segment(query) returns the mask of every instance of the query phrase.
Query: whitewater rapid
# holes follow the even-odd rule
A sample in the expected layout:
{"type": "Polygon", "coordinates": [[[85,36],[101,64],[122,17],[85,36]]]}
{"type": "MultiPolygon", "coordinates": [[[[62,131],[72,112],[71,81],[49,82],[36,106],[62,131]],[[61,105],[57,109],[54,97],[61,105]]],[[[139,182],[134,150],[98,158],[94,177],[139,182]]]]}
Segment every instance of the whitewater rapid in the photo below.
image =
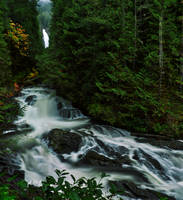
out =
{"type": "Polygon", "coordinates": [[[149,189],[161,192],[174,197],[178,200],[181,200],[183,195],[183,151],[157,147],[146,143],[138,142],[135,137],[132,137],[129,132],[121,129],[109,126],[103,125],[92,124],[89,118],[84,115],[77,109],[73,107],[71,103],[63,99],[57,97],[54,90],[36,87],[23,89],[20,96],[16,98],[23,110],[23,115],[18,117],[18,119],[15,123],[20,131],[27,125],[31,127],[31,129],[28,133],[16,135],[17,136],[11,138],[17,151],[21,169],[25,172],[25,179],[29,184],[40,185],[46,176],[50,175],[56,178],[57,177],[55,171],[57,169],[61,170],[65,169],[78,178],[83,176],[89,178],[100,175],[101,170],[91,166],[86,168],[81,166],[74,167],[71,163],[76,163],[80,161],[81,155],[84,156],[91,150],[110,159],[116,159],[126,156],[131,163],[121,163],[121,171],[108,171],[109,176],[107,180],[130,180],[136,183],[138,187],[149,189]],[[61,162],[57,155],[47,144],[42,138],[46,134],[50,131],[56,128],[73,132],[83,132],[86,136],[82,138],[82,145],[78,151],[62,155],[67,162],[61,162]],[[142,176],[146,178],[148,182],[143,181],[142,176]],[[132,172],[139,172],[140,176],[132,172]],[[154,161],[158,165],[154,166],[154,161]],[[61,104],[61,108],[57,105],[61,104]],[[103,145],[107,147],[106,149],[103,145]]]}

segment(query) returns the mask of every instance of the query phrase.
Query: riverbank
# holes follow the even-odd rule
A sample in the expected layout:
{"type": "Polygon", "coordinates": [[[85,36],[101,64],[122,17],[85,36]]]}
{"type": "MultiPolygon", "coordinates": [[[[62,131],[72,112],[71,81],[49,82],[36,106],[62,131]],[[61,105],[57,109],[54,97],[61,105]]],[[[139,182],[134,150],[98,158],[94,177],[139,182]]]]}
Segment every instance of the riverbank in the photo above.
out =
{"type": "MultiPolygon", "coordinates": [[[[183,122],[181,119],[181,114],[180,110],[177,115],[176,110],[180,107],[181,109],[182,105],[178,106],[176,104],[175,111],[175,116],[172,112],[173,117],[171,118],[168,114],[163,116],[163,123],[161,119],[156,119],[152,118],[152,122],[148,124],[144,124],[144,126],[141,126],[141,129],[137,129],[139,128],[134,126],[136,126],[136,124],[132,125],[133,124],[132,122],[137,120],[134,115],[134,119],[131,119],[129,125],[127,122],[129,119],[125,122],[122,120],[125,120],[121,118],[121,115],[125,115],[125,113],[120,113],[120,111],[112,110],[108,113],[108,117],[107,118],[103,115],[106,115],[107,109],[105,104],[103,108],[99,108],[96,104],[96,112],[91,112],[90,107],[90,102],[93,106],[93,100],[92,96],[91,99],[87,97],[88,98],[82,97],[80,96],[80,92],[74,92],[70,91],[66,86],[66,88],[58,86],[57,87],[53,86],[51,88],[56,90],[56,94],[68,100],[70,100],[75,107],[80,109],[86,116],[90,116],[93,122],[95,123],[108,125],[113,126],[124,129],[128,131],[133,135],[139,137],[146,137],[160,139],[169,140],[176,139],[174,140],[182,139],[183,137],[183,132],[182,128],[183,122]],[[151,125],[149,124],[153,125],[151,124],[157,125],[157,129],[156,130],[149,126],[151,125]]],[[[143,121],[147,120],[145,118],[141,120],[143,121]]],[[[126,113],[126,115],[130,114],[131,113],[126,113]]]]}
{"type": "Polygon", "coordinates": [[[15,95],[16,97],[19,93],[18,91],[14,91],[14,89],[11,89],[11,93],[9,89],[8,90],[4,88],[4,91],[0,92],[0,135],[3,134],[4,131],[10,130],[15,128],[15,125],[13,123],[17,117],[20,113],[20,108],[17,101],[15,99],[15,95]]]}

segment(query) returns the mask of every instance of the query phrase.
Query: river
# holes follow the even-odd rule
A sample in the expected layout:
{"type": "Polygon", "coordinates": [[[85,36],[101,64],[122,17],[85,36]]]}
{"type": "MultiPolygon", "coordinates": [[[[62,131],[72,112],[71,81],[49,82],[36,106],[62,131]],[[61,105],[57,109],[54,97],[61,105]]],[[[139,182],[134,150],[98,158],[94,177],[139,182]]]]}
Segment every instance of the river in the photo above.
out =
{"type": "Polygon", "coordinates": [[[25,172],[25,179],[29,184],[38,185],[49,175],[56,177],[55,170],[57,169],[61,170],[65,169],[78,178],[83,176],[90,178],[94,176],[98,177],[103,170],[110,175],[105,181],[113,180],[114,181],[125,180],[134,182],[139,188],[155,190],[176,198],[177,200],[181,200],[183,195],[183,150],[173,150],[166,146],[162,147],[154,146],[145,142],[139,141],[137,137],[132,137],[129,132],[121,129],[105,125],[93,124],[87,116],[83,115],[81,111],[73,107],[71,103],[56,95],[54,90],[38,87],[29,88],[23,89],[19,97],[15,98],[23,109],[23,115],[18,117],[18,119],[15,123],[22,134],[11,135],[8,140],[13,150],[17,152],[17,160],[21,169],[25,172]],[[72,151],[69,153],[63,153],[64,163],[54,150],[48,146],[47,142],[42,138],[55,128],[65,130],[72,133],[83,133],[82,142],[78,151],[72,151]],[[114,160],[114,163],[118,163],[118,167],[112,166],[109,162],[108,166],[103,167],[96,164],[87,166],[81,164],[75,165],[91,151],[110,160],[114,160]],[[25,127],[31,130],[25,132],[25,127]]]}

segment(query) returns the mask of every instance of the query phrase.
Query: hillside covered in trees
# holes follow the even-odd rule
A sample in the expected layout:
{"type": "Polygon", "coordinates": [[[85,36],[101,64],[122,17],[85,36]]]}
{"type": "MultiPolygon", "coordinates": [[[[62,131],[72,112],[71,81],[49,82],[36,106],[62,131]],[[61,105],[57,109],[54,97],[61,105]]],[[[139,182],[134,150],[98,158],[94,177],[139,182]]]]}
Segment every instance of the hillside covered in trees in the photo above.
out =
{"type": "Polygon", "coordinates": [[[0,124],[1,128],[8,126],[10,122],[14,119],[17,114],[18,110],[16,103],[12,103],[12,96],[20,89],[18,85],[24,85],[24,81],[27,80],[31,73],[35,72],[36,62],[36,55],[40,54],[43,49],[42,34],[41,34],[37,17],[38,16],[37,7],[37,1],[35,0],[32,1],[26,0],[17,1],[13,0],[1,0],[0,3],[0,124]]]}
{"type": "Polygon", "coordinates": [[[182,109],[183,88],[182,39],[182,0],[150,0],[146,1],[138,0],[123,1],[119,0],[88,1],[84,0],[70,1],[61,0],[49,2],[27,1],[2,0],[0,14],[0,49],[1,73],[0,83],[2,87],[7,84],[11,86],[16,82],[23,82],[30,73],[39,75],[39,82],[55,88],[60,93],[95,119],[101,121],[136,132],[157,133],[179,136],[183,132],[182,109]],[[50,34],[50,47],[43,51],[42,32],[43,27],[50,34]]]}
{"type": "Polygon", "coordinates": [[[183,83],[182,44],[182,10],[183,6],[182,1],[176,0],[150,0],[146,1],[138,0],[92,0],[94,1],[80,0],[75,1],[67,0],[52,0],[52,17],[50,29],[50,46],[41,57],[39,65],[40,75],[43,82],[50,86],[56,87],[58,92],[70,100],[85,111],[88,115],[92,116],[96,119],[104,121],[115,126],[122,127],[135,132],[154,133],[173,135],[181,135],[183,131],[182,100],[183,91],[182,87],[183,83]]]}

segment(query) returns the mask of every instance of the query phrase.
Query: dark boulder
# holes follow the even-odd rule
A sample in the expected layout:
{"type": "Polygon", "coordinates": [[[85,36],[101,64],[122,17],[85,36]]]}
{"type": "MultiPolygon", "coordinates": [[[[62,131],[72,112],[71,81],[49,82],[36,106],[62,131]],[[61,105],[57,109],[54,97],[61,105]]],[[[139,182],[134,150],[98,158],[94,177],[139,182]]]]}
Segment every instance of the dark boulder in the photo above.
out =
{"type": "Polygon", "coordinates": [[[80,147],[80,145],[82,141],[82,137],[78,133],[68,132],[70,131],[65,131],[58,129],[54,129],[51,131],[46,135],[44,137],[48,142],[48,146],[50,146],[56,153],[60,154],[71,153],[73,151],[78,151],[80,147]]]}
{"type": "Polygon", "coordinates": [[[127,156],[122,156],[118,159],[113,159],[106,156],[98,153],[92,150],[89,151],[85,154],[87,155],[84,155],[80,162],[87,165],[91,165],[95,167],[105,167],[108,171],[116,169],[117,170],[121,170],[123,164],[130,164],[131,161],[130,160],[127,156]]]}
{"type": "Polygon", "coordinates": [[[37,98],[36,95],[32,95],[28,96],[25,100],[25,103],[26,101],[28,105],[34,105],[36,101],[37,98]]]}
{"type": "Polygon", "coordinates": [[[17,133],[18,131],[21,135],[21,133],[24,134],[29,133],[34,130],[33,127],[32,128],[29,124],[23,123],[22,124],[18,124],[17,127],[17,133]]]}
{"type": "Polygon", "coordinates": [[[57,109],[60,110],[61,110],[63,106],[61,102],[60,101],[57,105],[57,109]]]}
{"type": "MultiPolygon", "coordinates": [[[[91,148],[89,151],[84,154],[80,156],[80,160],[76,163],[74,164],[81,165],[87,165],[102,169],[108,171],[119,171],[122,169],[122,165],[125,164],[130,165],[131,162],[128,156],[123,155],[116,152],[110,147],[106,146],[102,141],[94,137],[96,142],[99,144],[95,147],[91,148]],[[100,148],[104,149],[106,153],[106,155],[102,155],[100,152],[100,148]]],[[[76,132],[71,132],[58,129],[53,129],[53,130],[48,133],[48,134],[44,136],[44,139],[46,139],[48,143],[48,146],[52,148],[59,156],[62,159],[64,159],[62,155],[60,154],[68,154],[72,152],[78,152],[82,145],[82,137],[87,137],[89,136],[85,133],[80,131],[76,132]]],[[[122,152],[126,153],[126,151],[125,147],[122,151],[122,152]]],[[[70,162],[69,159],[68,162],[70,162]]]]}
{"type": "Polygon", "coordinates": [[[107,157],[103,155],[97,153],[97,152],[90,150],[92,151],[88,151],[86,155],[84,155],[80,162],[87,165],[91,165],[97,167],[109,167],[109,165],[112,169],[114,167],[121,168],[122,164],[121,164],[120,160],[115,160],[107,157]]]}

